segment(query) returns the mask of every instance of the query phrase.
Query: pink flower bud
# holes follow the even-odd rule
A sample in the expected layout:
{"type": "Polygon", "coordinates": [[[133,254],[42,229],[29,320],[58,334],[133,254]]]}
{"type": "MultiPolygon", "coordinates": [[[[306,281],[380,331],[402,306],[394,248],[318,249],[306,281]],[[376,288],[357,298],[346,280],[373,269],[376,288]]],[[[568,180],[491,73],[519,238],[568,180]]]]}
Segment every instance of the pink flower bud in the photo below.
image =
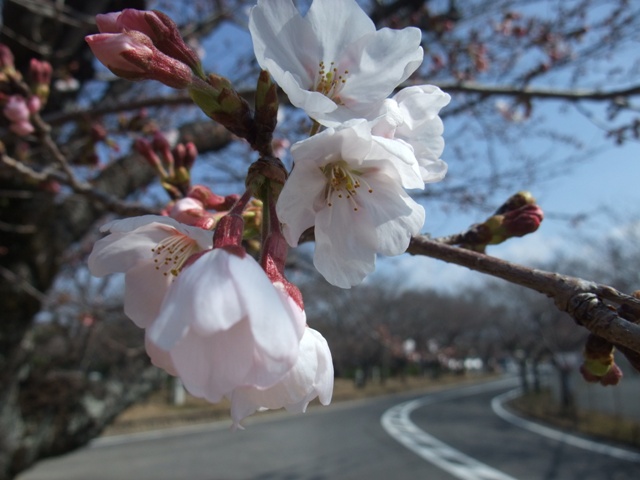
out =
{"type": "Polygon", "coordinates": [[[21,121],[16,123],[12,123],[9,128],[14,133],[19,136],[25,136],[34,132],[34,128],[29,121],[21,121]]]}
{"type": "Polygon", "coordinates": [[[28,121],[30,114],[29,109],[25,100],[23,96],[17,95],[13,95],[9,97],[7,102],[3,110],[4,116],[12,122],[19,122],[28,121]]]}
{"type": "Polygon", "coordinates": [[[0,44],[0,70],[14,70],[15,67],[14,62],[14,57],[10,49],[5,44],[0,44]]]}
{"type": "Polygon", "coordinates": [[[147,11],[131,9],[96,16],[96,22],[101,33],[120,33],[128,31],[138,31],[149,37],[157,49],[168,56],[185,64],[196,71],[200,70],[200,62],[197,55],[183,40],[176,24],[164,13],[157,11],[147,11]]]}
{"type": "Polygon", "coordinates": [[[32,83],[36,85],[44,85],[48,86],[51,82],[52,76],[52,67],[50,63],[45,61],[40,61],[36,59],[31,59],[30,64],[29,72],[30,78],[32,83]]]}
{"type": "Polygon", "coordinates": [[[502,225],[509,236],[515,236],[520,237],[536,231],[539,227],[544,217],[544,213],[538,205],[532,204],[528,204],[504,214],[504,220],[502,225]]]}
{"type": "Polygon", "coordinates": [[[150,38],[142,33],[135,31],[128,31],[124,33],[109,33],[92,35],[84,37],[96,57],[116,75],[133,81],[150,79],[159,81],[168,86],[179,89],[188,87],[192,82],[192,72],[185,64],[160,52],[153,44],[150,38]]]}
{"type": "Polygon", "coordinates": [[[28,98],[26,104],[28,109],[31,114],[34,114],[38,112],[42,107],[42,103],[41,99],[37,96],[33,95],[32,96],[28,98]]]}

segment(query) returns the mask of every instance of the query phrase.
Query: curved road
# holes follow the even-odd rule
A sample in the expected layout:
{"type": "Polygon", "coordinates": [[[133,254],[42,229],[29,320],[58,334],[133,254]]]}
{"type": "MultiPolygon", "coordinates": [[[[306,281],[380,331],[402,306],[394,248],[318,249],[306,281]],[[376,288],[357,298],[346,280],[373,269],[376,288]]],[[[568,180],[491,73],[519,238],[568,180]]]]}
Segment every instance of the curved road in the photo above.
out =
{"type": "Polygon", "coordinates": [[[539,480],[634,480],[640,477],[640,463],[590,451],[520,428],[495,415],[491,407],[492,398],[513,388],[514,380],[507,379],[476,386],[455,388],[423,395],[398,395],[311,409],[304,415],[273,414],[260,416],[249,422],[245,431],[230,433],[226,422],[118,437],[101,438],[89,447],[63,457],[41,462],[18,478],[22,480],[164,480],[187,479],[192,480],[245,479],[268,480],[327,480],[331,479],[404,480],[428,479],[433,480],[539,480]],[[397,421],[401,416],[390,417],[405,403],[418,398],[401,429],[397,421]],[[394,437],[388,433],[389,426],[380,424],[386,411],[386,418],[396,421],[394,437]],[[405,446],[407,439],[420,451],[427,452],[426,457],[405,446]],[[437,464],[428,460],[430,454],[437,464]],[[448,466],[443,468],[443,458],[448,466]]]}

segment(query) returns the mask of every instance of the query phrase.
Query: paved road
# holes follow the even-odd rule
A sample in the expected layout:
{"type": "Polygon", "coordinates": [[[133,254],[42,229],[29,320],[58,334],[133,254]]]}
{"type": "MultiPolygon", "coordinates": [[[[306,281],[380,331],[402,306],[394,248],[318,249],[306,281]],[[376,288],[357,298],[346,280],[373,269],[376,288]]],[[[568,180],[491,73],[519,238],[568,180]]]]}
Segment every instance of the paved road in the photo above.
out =
{"type": "Polygon", "coordinates": [[[63,457],[42,462],[21,476],[19,480],[165,480],[185,479],[194,480],[243,479],[272,480],[327,480],[331,479],[404,480],[428,479],[433,480],[507,478],[523,480],[634,480],[640,478],[640,464],[617,459],[576,448],[514,426],[497,417],[491,410],[490,399],[511,388],[504,382],[492,384],[486,393],[472,393],[464,389],[430,394],[422,406],[413,411],[409,419],[413,424],[449,446],[490,467],[505,476],[474,476],[472,471],[466,470],[465,476],[455,476],[427,461],[390,436],[381,424],[380,419],[386,411],[417,396],[402,395],[334,405],[328,408],[316,408],[301,416],[273,414],[249,423],[245,432],[229,433],[227,422],[123,438],[104,439],[90,447],[63,457]]]}

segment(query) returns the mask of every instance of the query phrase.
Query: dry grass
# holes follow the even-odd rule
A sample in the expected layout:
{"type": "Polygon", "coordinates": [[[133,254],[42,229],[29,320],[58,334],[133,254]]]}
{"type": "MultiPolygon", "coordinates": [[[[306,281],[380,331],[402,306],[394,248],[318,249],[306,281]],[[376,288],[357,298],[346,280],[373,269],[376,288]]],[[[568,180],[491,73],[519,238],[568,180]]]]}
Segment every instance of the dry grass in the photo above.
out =
{"type": "MultiPolygon", "coordinates": [[[[120,434],[216,420],[229,418],[229,404],[226,400],[218,404],[211,404],[203,400],[188,396],[184,405],[176,406],[168,404],[168,391],[159,391],[150,396],[146,401],[137,404],[124,411],[111,426],[106,429],[104,435],[120,434]]],[[[333,402],[357,399],[409,391],[429,390],[448,385],[474,382],[483,379],[490,378],[488,375],[444,375],[437,379],[432,379],[425,377],[408,377],[404,380],[397,378],[387,379],[384,384],[370,382],[363,388],[356,388],[352,380],[344,379],[336,379],[334,387],[333,402]]]]}
{"type": "Polygon", "coordinates": [[[640,422],[627,419],[618,416],[605,414],[597,412],[572,409],[568,410],[560,407],[549,392],[528,394],[513,400],[507,406],[526,417],[538,420],[566,431],[580,433],[633,447],[640,448],[640,422]]]}

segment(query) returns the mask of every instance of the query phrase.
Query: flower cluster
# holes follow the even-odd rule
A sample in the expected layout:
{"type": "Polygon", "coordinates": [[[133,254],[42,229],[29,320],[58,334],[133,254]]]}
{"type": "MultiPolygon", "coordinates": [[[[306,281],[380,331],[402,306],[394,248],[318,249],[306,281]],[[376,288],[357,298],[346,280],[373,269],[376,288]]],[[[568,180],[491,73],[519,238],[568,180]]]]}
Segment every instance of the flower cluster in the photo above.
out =
{"type": "Polygon", "coordinates": [[[233,210],[219,220],[215,232],[198,227],[183,224],[170,217],[152,215],[115,221],[101,227],[108,235],[96,243],[88,261],[90,271],[96,276],[125,272],[125,313],[140,327],[145,329],[145,347],[153,363],[173,375],[178,375],[191,394],[216,403],[225,397],[231,400],[234,426],[239,427],[242,419],[259,409],[284,407],[293,411],[303,411],[311,400],[317,396],[326,404],[330,401],[333,384],[333,369],[327,343],[320,334],[306,326],[306,319],[299,292],[280,275],[270,275],[241,247],[243,220],[233,210]]]}
{"type": "Polygon", "coordinates": [[[28,83],[24,82],[21,73],[15,69],[14,57],[11,51],[6,45],[0,44],[0,91],[0,104],[3,116],[9,121],[9,130],[19,137],[25,137],[35,132],[32,116],[38,113],[46,103],[48,98],[52,72],[52,67],[48,62],[31,59],[28,72],[28,83]]]}
{"type": "Polygon", "coordinates": [[[411,237],[419,232],[424,222],[424,208],[410,198],[404,189],[423,189],[425,183],[439,181],[444,177],[448,166],[439,158],[444,146],[439,110],[449,102],[449,96],[436,87],[427,85],[404,88],[389,99],[390,94],[420,66],[423,56],[420,29],[414,28],[377,30],[371,19],[360,8],[355,0],[314,0],[305,18],[301,16],[291,0],[260,0],[250,13],[250,30],[258,63],[273,76],[275,81],[287,94],[292,104],[304,110],[323,131],[294,145],[291,152],[296,166],[280,194],[277,210],[287,241],[296,247],[302,232],[314,226],[316,245],[313,264],[330,283],[345,288],[358,284],[375,268],[375,254],[398,255],[407,249],[411,237]]]}
{"type": "Polygon", "coordinates": [[[330,282],[346,289],[361,282],[375,268],[376,254],[397,255],[404,252],[425,221],[425,211],[406,191],[443,179],[448,166],[439,158],[444,148],[439,110],[449,102],[449,96],[431,85],[410,86],[393,93],[421,65],[423,54],[420,29],[378,30],[354,0],[315,0],[303,19],[291,0],[260,0],[250,13],[249,26],[258,63],[263,68],[258,81],[254,112],[227,79],[214,74],[205,77],[197,57],[180,37],[176,25],[162,13],[132,10],[97,16],[100,33],[86,38],[98,59],[119,76],[133,80],[155,79],[175,88],[187,88],[192,99],[206,114],[249,143],[261,156],[249,169],[244,195],[221,197],[204,186],[191,186],[190,169],[197,153],[187,145],[172,151],[162,136],[135,142],[135,148],[156,171],[171,200],[160,215],[115,221],[102,228],[108,235],[97,242],[88,260],[93,275],[125,272],[125,312],[145,333],[147,351],[154,364],[181,378],[189,393],[213,402],[229,398],[234,426],[259,409],[285,408],[290,411],[303,411],[316,396],[324,405],[330,402],[333,384],[332,356],[322,335],[308,327],[300,291],[283,276],[288,247],[297,245],[303,232],[313,227],[315,238],[314,266],[330,282]],[[313,120],[312,136],[291,146],[295,166],[289,175],[274,154],[273,134],[278,110],[276,84],[313,120]],[[260,252],[258,262],[246,250],[260,252]]]}

